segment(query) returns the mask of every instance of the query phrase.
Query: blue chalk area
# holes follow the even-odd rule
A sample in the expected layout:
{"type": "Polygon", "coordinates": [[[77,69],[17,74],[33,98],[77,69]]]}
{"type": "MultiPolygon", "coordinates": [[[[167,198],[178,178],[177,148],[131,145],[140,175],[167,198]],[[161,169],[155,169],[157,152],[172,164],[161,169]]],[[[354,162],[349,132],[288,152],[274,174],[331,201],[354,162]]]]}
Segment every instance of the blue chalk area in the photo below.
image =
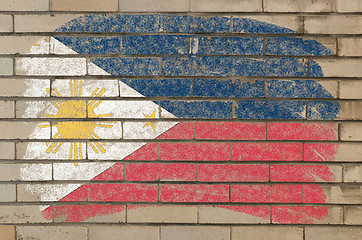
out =
{"type": "Polygon", "coordinates": [[[122,15],[118,14],[110,15],[112,14],[107,15],[105,14],[103,15],[89,15],[85,17],[85,32],[109,32],[132,33],[154,33],[158,32],[159,28],[159,15],[122,15]]]}
{"type": "Polygon", "coordinates": [[[237,118],[242,119],[306,119],[306,102],[302,101],[289,101],[267,100],[245,100],[237,102],[237,106],[235,110],[237,118]]]}
{"type": "Polygon", "coordinates": [[[208,55],[263,55],[263,39],[258,37],[200,37],[198,40],[198,49],[197,54],[208,55]]]}
{"type": "Polygon", "coordinates": [[[143,95],[147,97],[186,97],[191,96],[192,79],[162,79],[158,80],[154,79],[122,79],[121,81],[137,91],[143,95]]]}
{"type": "Polygon", "coordinates": [[[193,96],[198,97],[221,97],[219,98],[226,97],[265,97],[264,86],[264,81],[262,80],[249,81],[231,80],[220,80],[198,79],[193,79],[193,96]]]}
{"type": "Polygon", "coordinates": [[[267,80],[266,83],[267,90],[266,91],[267,97],[274,98],[334,98],[331,93],[324,88],[318,81],[312,80],[267,80]]]}
{"type": "Polygon", "coordinates": [[[144,35],[142,36],[126,36],[122,37],[122,53],[125,54],[189,54],[190,50],[190,36],[172,35],[144,35]]]}
{"type": "Polygon", "coordinates": [[[335,101],[309,101],[308,104],[308,119],[311,120],[332,120],[336,118],[337,117],[341,107],[339,103],[335,101]]]}
{"type": "Polygon", "coordinates": [[[236,76],[283,76],[302,77],[306,77],[308,73],[308,63],[306,59],[292,58],[235,58],[235,62],[234,67],[236,76]]]}
{"type": "Polygon", "coordinates": [[[74,19],[65,24],[59,28],[56,29],[55,32],[84,32],[85,30],[85,17],[80,17],[75,19],[74,19]]]}
{"type": "Polygon", "coordinates": [[[231,17],[220,17],[216,16],[212,17],[205,17],[182,15],[160,15],[160,32],[177,33],[175,32],[184,33],[224,33],[231,32],[231,17]]]}
{"type": "Polygon", "coordinates": [[[160,104],[162,108],[163,108],[180,118],[221,118],[219,119],[226,118],[232,118],[232,101],[161,101],[160,104]]]}
{"type": "Polygon", "coordinates": [[[323,71],[321,67],[317,62],[313,60],[309,60],[309,76],[312,77],[322,77],[324,76],[323,71]]]}
{"type": "Polygon", "coordinates": [[[265,53],[269,55],[284,55],[307,56],[328,56],[333,54],[329,49],[325,47],[321,44],[314,40],[304,40],[301,38],[279,37],[269,38],[268,37],[267,42],[265,49],[265,53]]]}
{"type": "Polygon", "coordinates": [[[121,40],[117,37],[56,37],[54,38],[71,48],[75,51],[80,54],[105,54],[120,53],[121,40]]]}
{"type": "Polygon", "coordinates": [[[158,75],[159,73],[159,64],[158,59],[154,58],[92,58],[91,61],[96,65],[109,73],[113,75],[135,76],[158,75]]]}
{"type": "Polygon", "coordinates": [[[198,57],[194,56],[192,57],[166,57],[162,58],[162,75],[169,76],[232,76],[233,72],[233,58],[227,57],[216,57],[212,56],[204,57],[198,57]]]}
{"type": "Polygon", "coordinates": [[[286,28],[282,27],[272,24],[256,20],[244,18],[241,18],[233,17],[233,32],[238,33],[265,33],[286,34],[293,34],[297,33],[296,31],[286,28]]]}

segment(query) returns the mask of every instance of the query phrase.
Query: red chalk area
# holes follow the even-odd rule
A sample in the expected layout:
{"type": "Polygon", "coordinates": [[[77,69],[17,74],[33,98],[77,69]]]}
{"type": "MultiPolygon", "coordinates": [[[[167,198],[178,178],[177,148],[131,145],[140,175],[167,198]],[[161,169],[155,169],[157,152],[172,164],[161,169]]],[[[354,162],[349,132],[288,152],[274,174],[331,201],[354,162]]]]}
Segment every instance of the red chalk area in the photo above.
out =
{"type": "MultiPolygon", "coordinates": [[[[96,183],[82,186],[67,196],[60,200],[61,202],[74,201],[136,202],[199,203],[306,203],[326,203],[326,196],[320,185],[301,184],[259,184],[237,185],[236,182],[267,182],[269,177],[269,169],[267,164],[230,164],[225,161],[302,161],[304,156],[304,161],[333,161],[335,155],[338,151],[338,144],[309,144],[295,143],[211,143],[162,143],[149,143],[128,156],[123,160],[180,161],[215,161],[215,164],[154,163],[118,163],[91,180],[101,181],[105,180],[154,181],[195,181],[215,183],[220,182],[234,182],[230,186],[225,184],[163,184],[159,186],[155,184],[123,183],[96,183]]],[[[232,123],[216,123],[196,122],[195,124],[189,123],[180,123],[157,138],[160,139],[190,139],[193,133],[197,139],[248,140],[264,140],[265,125],[257,123],[240,124],[232,123]],[[211,128],[209,137],[207,133],[207,128],[211,128]],[[247,133],[248,129],[257,132],[247,133]]],[[[270,209],[273,213],[272,221],[278,223],[313,223],[328,216],[328,207],[295,206],[263,207],[251,206],[229,206],[221,204],[217,206],[263,218],[270,218],[270,209]]],[[[313,165],[271,165],[270,176],[272,182],[315,182],[318,178],[328,181],[333,181],[334,177],[327,166],[313,165]]],[[[97,204],[84,206],[72,205],[66,205],[50,207],[43,211],[44,216],[48,219],[65,216],[67,221],[79,222],[97,216],[124,211],[124,206],[102,205],[97,204]]],[[[318,129],[323,129],[317,134],[303,135],[303,139],[296,137],[302,130],[294,129],[294,133],[278,134],[279,139],[295,137],[295,140],[333,140],[333,134],[328,135],[328,131],[335,131],[334,127],[327,124],[319,124],[318,129]]],[[[317,124],[310,126],[295,124],[283,125],[286,129],[299,127],[305,130],[315,129],[317,124]]],[[[277,138],[277,127],[274,123],[269,131],[274,131],[274,137],[277,138]]]]}

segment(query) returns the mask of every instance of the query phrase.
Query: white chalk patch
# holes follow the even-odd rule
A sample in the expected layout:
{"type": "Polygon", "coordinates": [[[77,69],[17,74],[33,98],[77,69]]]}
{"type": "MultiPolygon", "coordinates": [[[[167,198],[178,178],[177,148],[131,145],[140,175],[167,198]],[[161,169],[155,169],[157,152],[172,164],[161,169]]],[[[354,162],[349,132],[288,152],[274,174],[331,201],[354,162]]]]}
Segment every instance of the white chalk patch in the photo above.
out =
{"type": "Polygon", "coordinates": [[[90,62],[88,65],[88,74],[91,75],[112,75],[110,74],[101,68],[94,64],[95,63],[90,62]]]}
{"type": "Polygon", "coordinates": [[[52,164],[21,164],[20,169],[20,174],[21,180],[26,181],[39,181],[52,180],[52,164]]]}
{"type": "Polygon", "coordinates": [[[50,53],[53,54],[77,54],[77,52],[76,52],[59,41],[57,40],[53,37],[51,37],[50,40],[50,53]]]}
{"type": "Polygon", "coordinates": [[[40,39],[33,45],[31,47],[28,54],[49,54],[50,45],[49,42],[49,37],[43,37],[40,39]]]}
{"type": "Polygon", "coordinates": [[[147,144],[146,143],[136,142],[107,142],[103,144],[102,145],[106,151],[105,153],[101,153],[97,147],[93,145],[93,148],[91,144],[87,144],[88,158],[88,159],[95,160],[121,160],[143,146],[147,144]],[[96,150],[93,149],[95,148],[96,150]]]}
{"type": "Polygon", "coordinates": [[[47,76],[82,76],[86,74],[86,58],[44,58],[36,57],[32,58],[27,57],[23,58],[16,58],[15,61],[16,74],[21,75],[47,76]]]}
{"type": "MultiPolygon", "coordinates": [[[[37,126],[34,131],[30,134],[29,138],[32,139],[50,139],[51,134],[49,122],[42,122],[42,124],[37,126]],[[46,126],[49,125],[49,127],[40,127],[42,126],[46,126]]],[[[25,125],[29,123],[24,123],[25,125]]],[[[32,122],[31,124],[33,124],[32,122]]]]}
{"type": "Polygon", "coordinates": [[[123,125],[124,132],[123,135],[124,139],[153,139],[157,137],[171,128],[177,124],[179,122],[149,122],[151,123],[143,122],[125,122],[123,125]],[[155,130],[153,129],[151,124],[152,124],[154,123],[155,130]]]}
{"type": "Polygon", "coordinates": [[[130,87],[126,84],[121,81],[119,81],[120,96],[123,97],[144,97],[144,95],[143,95],[132,88],[130,87]]]}
{"type": "MultiPolygon", "coordinates": [[[[89,97],[98,89],[97,94],[101,89],[105,90],[103,94],[98,97],[117,97],[119,96],[118,85],[118,80],[79,80],[77,84],[78,84],[79,88],[81,88],[81,97],[89,97]]],[[[58,90],[58,91],[62,97],[72,97],[72,96],[69,85],[69,81],[73,81],[73,79],[60,79],[58,80],[54,80],[52,84],[52,88],[58,90]]],[[[59,97],[53,90],[52,96],[57,97],[59,97]]]]}
{"type": "Polygon", "coordinates": [[[190,54],[197,54],[198,52],[199,43],[199,39],[197,38],[190,38],[190,54]]]}
{"type": "MultiPolygon", "coordinates": [[[[39,160],[43,159],[48,160],[69,160],[71,153],[71,149],[75,150],[75,146],[72,146],[73,142],[52,142],[48,143],[44,142],[32,142],[28,143],[25,155],[24,154],[23,159],[34,159],[39,160]],[[59,143],[61,145],[59,148],[59,143]]],[[[86,143],[82,142],[81,145],[81,150],[79,147],[79,143],[77,148],[78,150],[78,156],[79,160],[86,159],[86,143]]]]}
{"type": "Polygon", "coordinates": [[[26,86],[27,84],[27,89],[24,94],[25,97],[45,97],[49,96],[46,89],[49,88],[50,88],[50,80],[48,79],[27,79],[25,82],[26,86]]]}
{"type": "Polygon", "coordinates": [[[72,163],[55,163],[53,164],[54,174],[54,180],[88,180],[93,178],[114,165],[116,163],[78,163],[78,165],[76,165],[72,163]]]}

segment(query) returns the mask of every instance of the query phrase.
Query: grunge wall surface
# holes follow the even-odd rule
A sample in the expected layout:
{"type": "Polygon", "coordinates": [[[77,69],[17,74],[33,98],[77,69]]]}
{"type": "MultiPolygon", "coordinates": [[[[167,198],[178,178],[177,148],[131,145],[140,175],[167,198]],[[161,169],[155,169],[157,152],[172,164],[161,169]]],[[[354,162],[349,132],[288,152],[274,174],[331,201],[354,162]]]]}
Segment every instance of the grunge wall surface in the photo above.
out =
{"type": "Polygon", "coordinates": [[[23,239],[73,239],[82,240],[142,239],[275,240],[301,240],[362,239],[362,57],[362,0],[78,0],[0,0],[0,240],[23,239]]]}

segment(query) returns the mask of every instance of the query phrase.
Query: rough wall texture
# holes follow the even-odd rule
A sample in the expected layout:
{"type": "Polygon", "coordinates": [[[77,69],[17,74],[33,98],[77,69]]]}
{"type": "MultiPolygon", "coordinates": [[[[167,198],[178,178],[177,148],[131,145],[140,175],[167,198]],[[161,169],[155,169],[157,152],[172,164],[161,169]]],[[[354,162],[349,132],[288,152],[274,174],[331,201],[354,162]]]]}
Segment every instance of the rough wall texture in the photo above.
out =
{"type": "Polygon", "coordinates": [[[27,239],[53,240],[60,239],[95,240],[99,239],[212,240],[316,240],[362,239],[362,15],[362,0],[43,0],[0,0],[0,240],[27,239]]]}

